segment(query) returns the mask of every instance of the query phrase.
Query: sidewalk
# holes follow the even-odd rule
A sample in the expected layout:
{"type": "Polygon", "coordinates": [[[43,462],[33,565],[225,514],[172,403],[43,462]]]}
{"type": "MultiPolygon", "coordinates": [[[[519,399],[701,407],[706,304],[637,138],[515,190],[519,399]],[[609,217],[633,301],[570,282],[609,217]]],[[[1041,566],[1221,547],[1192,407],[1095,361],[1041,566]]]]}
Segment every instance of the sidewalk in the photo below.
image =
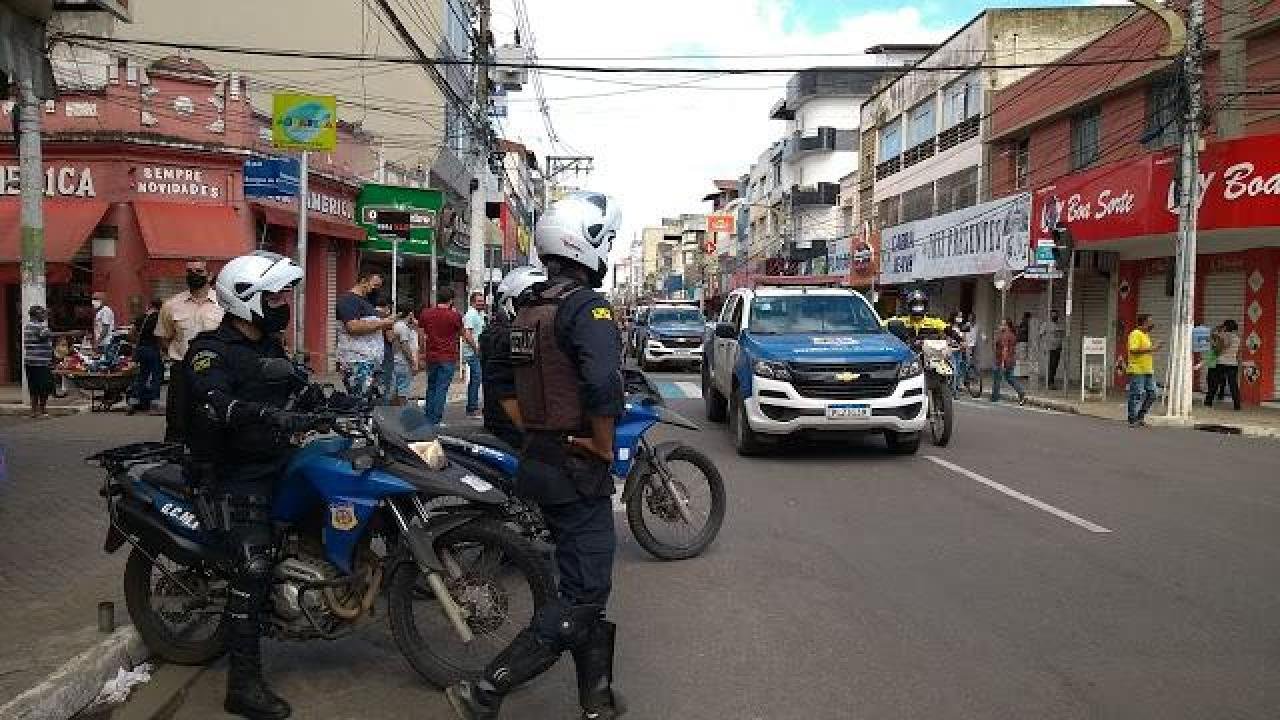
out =
{"type": "MultiPolygon", "coordinates": [[[[1201,430],[1260,437],[1280,438],[1280,408],[1268,406],[1245,406],[1238,412],[1233,410],[1229,402],[1219,402],[1212,409],[1203,406],[1203,394],[1196,393],[1191,423],[1165,417],[1165,403],[1163,398],[1156,402],[1147,417],[1147,424],[1154,426],[1190,427],[1201,430]]],[[[1071,391],[1052,390],[1028,387],[1027,404],[1042,408],[1124,422],[1127,417],[1124,391],[1110,390],[1106,399],[1081,402],[1078,386],[1071,391]]]]}

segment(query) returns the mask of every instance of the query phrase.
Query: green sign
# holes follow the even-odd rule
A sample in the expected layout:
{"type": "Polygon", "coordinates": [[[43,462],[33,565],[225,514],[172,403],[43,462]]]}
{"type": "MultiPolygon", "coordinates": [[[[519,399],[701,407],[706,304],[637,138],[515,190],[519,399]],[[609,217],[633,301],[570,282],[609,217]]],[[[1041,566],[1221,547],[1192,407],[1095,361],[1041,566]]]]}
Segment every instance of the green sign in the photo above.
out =
{"type": "Polygon", "coordinates": [[[282,149],[321,151],[332,151],[336,148],[337,136],[336,97],[329,95],[309,95],[290,93],[273,94],[272,138],[274,147],[282,149]]]}
{"type": "Polygon", "coordinates": [[[360,245],[361,249],[369,251],[391,252],[395,233],[384,221],[383,230],[379,230],[378,212],[408,212],[410,217],[409,240],[400,240],[398,250],[401,254],[429,256],[436,236],[436,230],[443,204],[442,191],[386,185],[368,184],[363,186],[357,200],[357,222],[365,229],[367,240],[360,245]]]}

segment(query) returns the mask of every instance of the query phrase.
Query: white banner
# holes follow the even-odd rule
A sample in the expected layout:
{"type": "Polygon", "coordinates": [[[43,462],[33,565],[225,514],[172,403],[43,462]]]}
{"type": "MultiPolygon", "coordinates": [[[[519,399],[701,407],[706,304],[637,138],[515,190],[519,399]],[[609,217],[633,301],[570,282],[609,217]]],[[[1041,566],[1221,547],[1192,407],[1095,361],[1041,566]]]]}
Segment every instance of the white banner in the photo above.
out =
{"type": "Polygon", "coordinates": [[[955,211],[943,215],[893,226],[882,231],[882,250],[880,283],[888,285],[948,277],[990,274],[1006,267],[1016,272],[1025,269],[1030,261],[1030,193],[1022,193],[955,211]]]}

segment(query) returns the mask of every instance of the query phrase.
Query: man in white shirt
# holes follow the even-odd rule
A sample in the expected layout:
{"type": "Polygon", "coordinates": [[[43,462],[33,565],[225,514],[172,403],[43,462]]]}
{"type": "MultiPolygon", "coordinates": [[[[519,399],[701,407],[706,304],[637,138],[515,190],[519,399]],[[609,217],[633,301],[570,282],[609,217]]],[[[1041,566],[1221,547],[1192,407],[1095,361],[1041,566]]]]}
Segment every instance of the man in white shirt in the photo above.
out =
{"type": "Polygon", "coordinates": [[[185,268],[185,281],[188,289],[167,299],[161,307],[155,331],[157,342],[170,361],[171,369],[166,400],[166,442],[184,442],[187,400],[186,387],[186,374],[180,370],[191,340],[201,333],[218,329],[225,311],[217,301],[206,262],[199,260],[189,260],[185,268]]]}
{"type": "Polygon", "coordinates": [[[466,410],[468,417],[475,418],[481,417],[480,397],[482,376],[481,361],[477,351],[478,339],[483,332],[486,324],[484,312],[486,306],[485,297],[482,293],[476,292],[470,296],[470,306],[463,318],[464,335],[469,334],[470,340],[462,344],[462,360],[468,365],[468,384],[466,410]]]}
{"type": "Polygon", "coordinates": [[[105,350],[110,341],[116,325],[113,311],[105,302],[106,296],[104,292],[99,291],[92,294],[92,305],[95,311],[93,322],[93,333],[92,344],[99,351],[105,350]]]}

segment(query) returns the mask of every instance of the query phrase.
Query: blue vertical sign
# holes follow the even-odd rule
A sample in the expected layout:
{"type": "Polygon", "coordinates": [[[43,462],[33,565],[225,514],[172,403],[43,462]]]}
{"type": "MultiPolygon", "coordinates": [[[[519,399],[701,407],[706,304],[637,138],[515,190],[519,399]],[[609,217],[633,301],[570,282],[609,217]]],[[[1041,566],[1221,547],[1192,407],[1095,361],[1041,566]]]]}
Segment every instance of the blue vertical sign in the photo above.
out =
{"type": "Polygon", "coordinates": [[[243,170],[244,186],[245,197],[278,198],[290,198],[298,196],[300,179],[300,165],[298,159],[287,157],[281,158],[250,158],[245,161],[243,170]]]}

